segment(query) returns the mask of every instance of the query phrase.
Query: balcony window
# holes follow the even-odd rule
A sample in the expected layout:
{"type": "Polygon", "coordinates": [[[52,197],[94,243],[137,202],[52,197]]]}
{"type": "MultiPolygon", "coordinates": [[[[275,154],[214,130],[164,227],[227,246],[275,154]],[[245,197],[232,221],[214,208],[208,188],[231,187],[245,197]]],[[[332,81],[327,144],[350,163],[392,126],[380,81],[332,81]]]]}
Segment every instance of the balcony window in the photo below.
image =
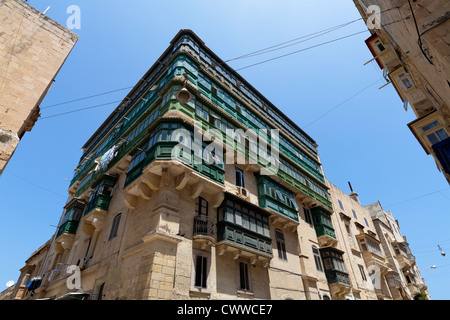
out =
{"type": "Polygon", "coordinates": [[[57,233],[57,237],[58,237],[65,233],[75,234],[77,230],[79,222],[86,204],[84,201],[78,199],[74,199],[65,206],[65,212],[62,219],[59,227],[57,233]]]}
{"type": "Polygon", "coordinates": [[[430,124],[423,127],[422,126],[422,131],[425,132],[430,130],[435,127],[439,126],[441,124],[437,121],[435,121],[431,123],[430,124]]]}
{"type": "Polygon", "coordinates": [[[432,146],[433,145],[439,143],[439,142],[444,140],[449,137],[448,136],[447,132],[443,129],[439,129],[432,133],[426,135],[432,146]]]}
{"type": "Polygon", "coordinates": [[[94,209],[96,208],[107,211],[108,210],[114,186],[117,178],[107,175],[103,175],[100,181],[93,185],[93,189],[90,195],[89,201],[86,208],[84,215],[86,215],[94,209]]]}
{"type": "Polygon", "coordinates": [[[314,207],[311,211],[313,215],[314,226],[315,226],[317,237],[326,236],[336,239],[336,237],[334,229],[331,218],[331,213],[325,210],[320,207],[314,207]]]}
{"type": "Polygon", "coordinates": [[[218,227],[217,242],[225,241],[268,255],[272,255],[272,247],[269,228],[268,214],[262,210],[255,206],[249,205],[237,198],[233,198],[224,200],[221,206],[217,210],[218,214],[217,229],[218,227]]]}
{"type": "Polygon", "coordinates": [[[287,189],[283,187],[274,181],[266,177],[262,176],[258,176],[257,179],[258,187],[259,205],[264,208],[268,208],[281,214],[297,222],[298,222],[298,206],[295,201],[293,193],[287,189]]]}
{"type": "Polygon", "coordinates": [[[383,256],[383,254],[379,245],[379,244],[373,241],[368,238],[361,238],[359,240],[362,251],[366,252],[369,251],[376,254],[380,256],[383,256]]]}
{"type": "Polygon", "coordinates": [[[342,283],[350,286],[350,280],[349,280],[343,257],[344,252],[337,249],[333,247],[325,247],[320,250],[320,252],[324,266],[324,267],[328,282],[331,284],[336,283],[342,283]]]}
{"type": "Polygon", "coordinates": [[[330,250],[321,250],[321,254],[323,263],[326,271],[333,270],[335,270],[347,273],[347,269],[345,268],[344,259],[342,256],[342,253],[336,251],[330,250]]]}
{"type": "Polygon", "coordinates": [[[208,203],[204,198],[200,197],[198,197],[196,201],[196,209],[195,211],[197,216],[202,215],[208,216],[208,203]]]}

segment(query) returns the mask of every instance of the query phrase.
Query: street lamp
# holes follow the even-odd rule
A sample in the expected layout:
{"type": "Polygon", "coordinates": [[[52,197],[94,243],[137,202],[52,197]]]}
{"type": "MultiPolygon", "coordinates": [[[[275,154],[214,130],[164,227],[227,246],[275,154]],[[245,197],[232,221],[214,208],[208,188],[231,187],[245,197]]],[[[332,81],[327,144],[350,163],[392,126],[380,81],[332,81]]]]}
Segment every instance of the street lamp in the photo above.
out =
{"type": "Polygon", "coordinates": [[[421,272],[429,269],[434,269],[438,268],[434,265],[432,266],[422,270],[421,272]]]}

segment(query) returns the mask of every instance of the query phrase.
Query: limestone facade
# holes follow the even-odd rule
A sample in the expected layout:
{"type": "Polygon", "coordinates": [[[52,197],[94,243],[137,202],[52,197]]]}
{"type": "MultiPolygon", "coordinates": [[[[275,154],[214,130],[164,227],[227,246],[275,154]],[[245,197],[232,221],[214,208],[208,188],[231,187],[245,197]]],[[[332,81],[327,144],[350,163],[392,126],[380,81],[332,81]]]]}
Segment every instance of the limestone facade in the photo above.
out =
{"type": "Polygon", "coordinates": [[[0,174],[1,174],[25,132],[30,131],[40,116],[39,106],[50,88],[57,74],[77,41],[78,36],[38,11],[22,0],[1,0],[0,5],[0,123],[0,174]]]}

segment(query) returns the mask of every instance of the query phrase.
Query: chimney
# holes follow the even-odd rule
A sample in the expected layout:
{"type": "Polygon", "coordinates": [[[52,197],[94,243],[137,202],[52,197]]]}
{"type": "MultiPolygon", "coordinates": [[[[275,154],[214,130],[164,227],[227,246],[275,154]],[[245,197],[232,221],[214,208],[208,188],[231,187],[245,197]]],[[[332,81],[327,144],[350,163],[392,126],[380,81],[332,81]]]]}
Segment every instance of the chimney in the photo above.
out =
{"type": "Polygon", "coordinates": [[[360,204],[359,197],[358,199],[358,194],[354,192],[351,184],[350,181],[348,183],[351,191],[350,193],[350,197],[356,202],[359,204],[360,204]]]}

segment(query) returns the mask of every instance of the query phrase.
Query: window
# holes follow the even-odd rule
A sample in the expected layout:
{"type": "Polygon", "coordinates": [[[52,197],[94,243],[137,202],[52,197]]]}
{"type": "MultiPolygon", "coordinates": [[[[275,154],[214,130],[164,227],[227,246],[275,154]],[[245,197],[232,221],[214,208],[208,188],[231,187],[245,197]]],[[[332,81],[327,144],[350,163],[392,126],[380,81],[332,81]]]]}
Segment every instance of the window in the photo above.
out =
{"type": "Polygon", "coordinates": [[[208,202],[203,198],[202,197],[198,197],[196,201],[196,211],[195,211],[197,216],[202,215],[208,216],[208,202]]]}
{"type": "Polygon", "coordinates": [[[283,260],[287,260],[287,257],[285,243],[285,239],[283,234],[281,230],[277,229],[275,231],[276,244],[277,242],[278,257],[283,260]]]}
{"type": "Polygon", "coordinates": [[[250,282],[249,271],[249,267],[248,263],[244,262],[240,261],[242,262],[239,262],[239,289],[241,290],[250,291],[250,282]]]}
{"type": "Polygon", "coordinates": [[[353,240],[353,236],[350,225],[347,223],[345,223],[345,227],[347,232],[347,234],[350,244],[352,248],[355,248],[355,244],[353,240]]]}
{"type": "Polygon", "coordinates": [[[364,219],[365,223],[368,228],[369,226],[368,221],[365,217],[364,219]]]}
{"type": "Polygon", "coordinates": [[[367,281],[367,279],[364,268],[362,265],[358,265],[363,281],[367,281]]]}
{"type": "Polygon", "coordinates": [[[404,78],[406,79],[402,79],[402,81],[406,88],[407,89],[411,88],[413,86],[411,82],[408,78],[404,78]]]}
{"type": "Polygon", "coordinates": [[[236,167],[235,168],[235,180],[236,186],[245,188],[244,173],[242,170],[236,167]]]}
{"type": "Polygon", "coordinates": [[[110,233],[108,240],[108,241],[111,240],[117,236],[118,229],[120,222],[121,216],[121,212],[114,217],[114,218],[110,233]]]}
{"type": "Polygon", "coordinates": [[[196,256],[195,271],[195,281],[194,286],[196,287],[203,288],[207,288],[207,258],[203,256],[199,255],[196,256]]]}
{"type": "Polygon", "coordinates": [[[428,135],[427,134],[428,139],[432,145],[433,145],[449,137],[444,129],[440,129],[436,131],[435,132],[428,135]]]}
{"type": "Polygon", "coordinates": [[[355,219],[357,219],[357,217],[356,213],[354,209],[352,209],[352,212],[355,219]]]}
{"type": "Polygon", "coordinates": [[[306,208],[304,208],[304,210],[305,220],[308,224],[313,225],[313,222],[310,210],[306,208]]]}
{"type": "Polygon", "coordinates": [[[319,271],[323,272],[323,268],[321,259],[319,251],[316,246],[312,246],[313,253],[316,266],[316,269],[319,271]]]}
{"type": "Polygon", "coordinates": [[[430,124],[426,126],[422,127],[422,131],[425,132],[431,129],[440,125],[441,124],[437,121],[435,121],[430,124]]]}
{"type": "Polygon", "coordinates": [[[343,210],[344,210],[343,204],[342,204],[341,200],[338,200],[340,208],[343,210]]]}

